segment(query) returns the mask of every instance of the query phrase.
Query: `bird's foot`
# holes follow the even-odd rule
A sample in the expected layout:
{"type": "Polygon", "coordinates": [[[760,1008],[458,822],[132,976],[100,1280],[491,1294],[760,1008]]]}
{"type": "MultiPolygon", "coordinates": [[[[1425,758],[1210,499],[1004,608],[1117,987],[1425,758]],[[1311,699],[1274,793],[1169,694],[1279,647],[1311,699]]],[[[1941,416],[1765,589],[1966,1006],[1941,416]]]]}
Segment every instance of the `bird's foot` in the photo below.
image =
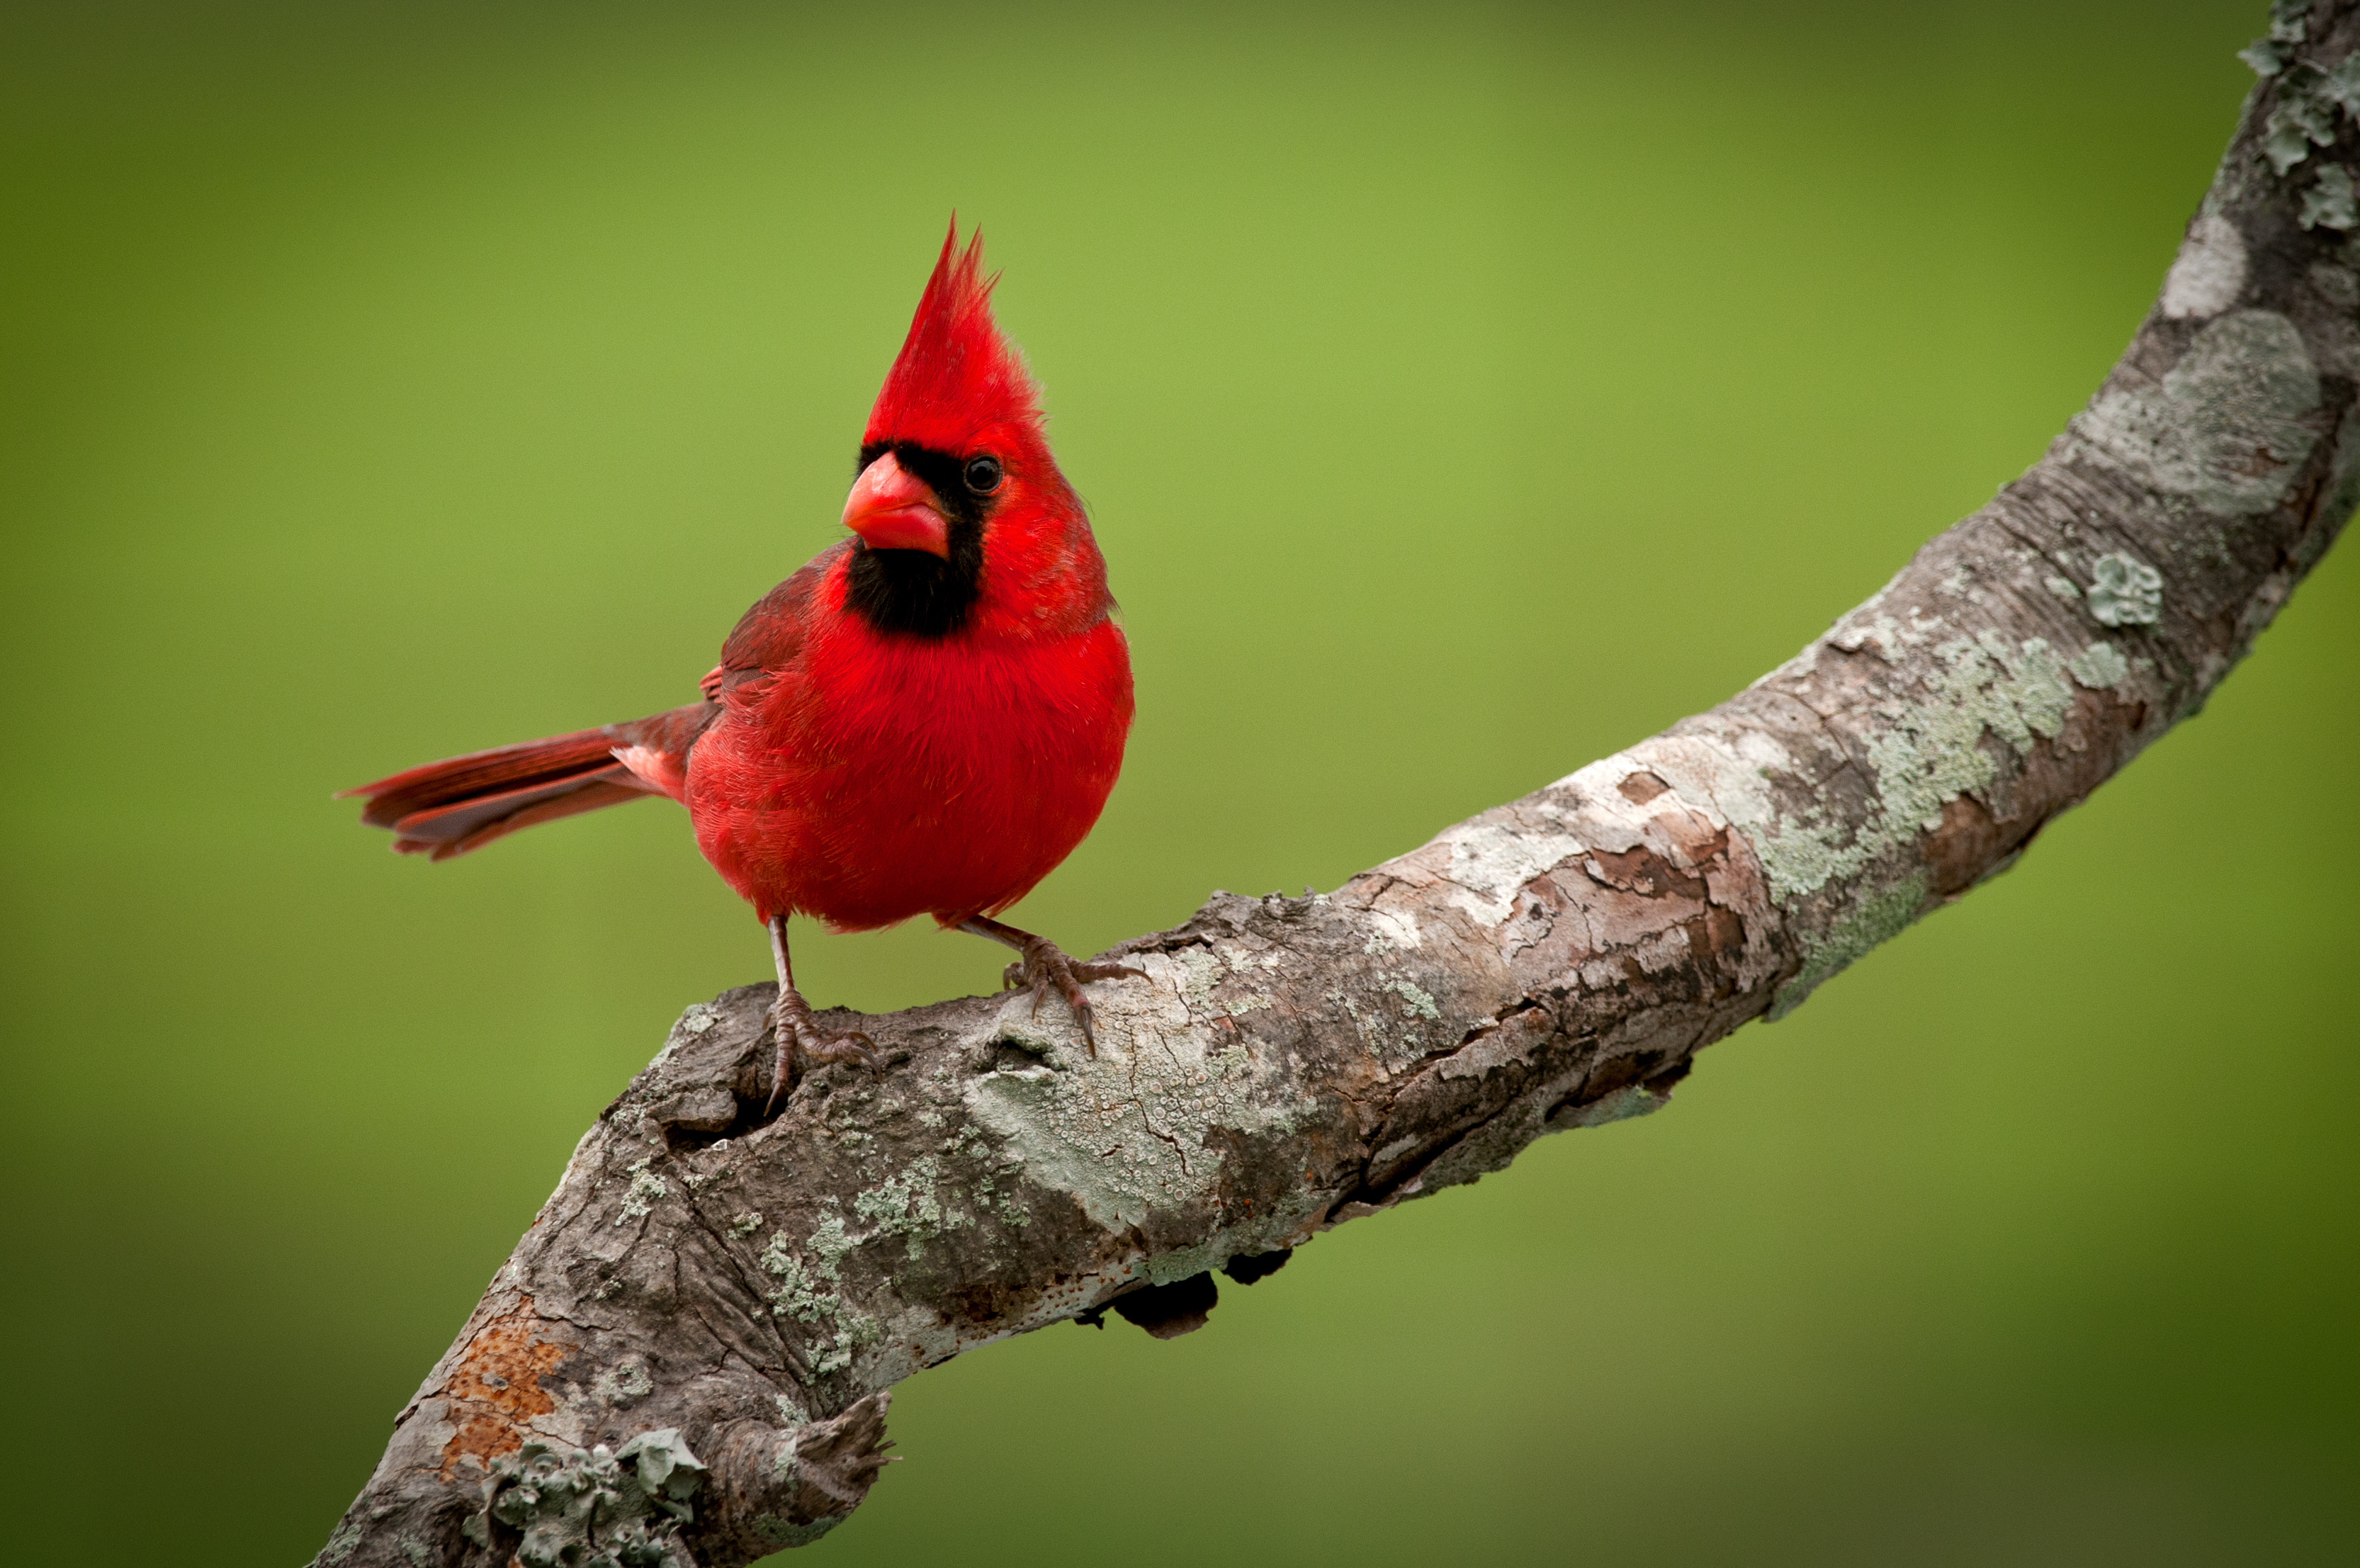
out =
{"type": "Polygon", "coordinates": [[[1053,988],[1064,998],[1079,1025],[1091,1056],[1096,1054],[1092,1010],[1081,986],[1089,981],[1126,977],[1149,978],[1143,970],[1120,963],[1076,962],[1045,938],[1027,935],[1019,949],[1022,957],[1004,968],[1003,990],[1029,988],[1032,998],[1032,1013],[1036,1017],[1043,999],[1053,988]]]}
{"type": "Polygon", "coordinates": [[[881,1069],[881,1060],[870,1037],[859,1030],[833,1035],[823,1034],[815,1025],[811,1009],[798,991],[783,987],[769,1014],[777,1046],[772,1089],[764,1114],[770,1115],[808,1067],[825,1062],[856,1062],[875,1069],[881,1069]]]}

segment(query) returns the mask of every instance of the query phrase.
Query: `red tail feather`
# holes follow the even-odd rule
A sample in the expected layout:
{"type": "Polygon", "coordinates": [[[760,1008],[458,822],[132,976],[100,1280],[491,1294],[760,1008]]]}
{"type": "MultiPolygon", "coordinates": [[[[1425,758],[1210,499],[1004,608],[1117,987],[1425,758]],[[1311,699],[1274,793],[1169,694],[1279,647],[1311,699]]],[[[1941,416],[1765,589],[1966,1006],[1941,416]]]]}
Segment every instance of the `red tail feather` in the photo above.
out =
{"type": "Polygon", "coordinates": [[[481,751],[426,764],[339,794],[364,798],[363,822],[393,830],[397,853],[427,853],[435,861],[452,858],[525,827],[655,794],[672,794],[689,746],[716,709],[701,702],[644,719],[481,751]],[[618,758],[632,752],[632,766],[618,758]]]}

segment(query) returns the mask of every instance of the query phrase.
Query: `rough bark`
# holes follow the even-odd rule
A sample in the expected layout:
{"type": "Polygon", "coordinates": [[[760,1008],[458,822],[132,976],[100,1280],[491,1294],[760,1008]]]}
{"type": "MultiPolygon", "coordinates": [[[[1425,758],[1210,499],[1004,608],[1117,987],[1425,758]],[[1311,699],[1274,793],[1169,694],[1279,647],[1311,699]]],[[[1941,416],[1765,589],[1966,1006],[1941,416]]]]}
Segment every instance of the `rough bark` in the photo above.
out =
{"type": "Polygon", "coordinates": [[[617,1562],[733,1565],[814,1538],[857,1506],[881,1464],[887,1390],[912,1372],[994,1340],[1107,1309],[1167,1335],[1202,1322],[1216,1269],[1250,1281],[1324,1228],[1500,1168],[1543,1133],[1600,1124],[1661,1106],[1698,1050],[1756,1016],[1778,1017],[1878,942],[2012,863],[2037,832],[2202,702],[2330,543],[2360,493],[2360,247],[2347,239],[2360,93],[2357,9],[2279,4],[2271,42],[2247,54],[2264,76],[2157,304],[2102,389],[2040,462],[1795,658],[1723,704],[1315,897],[1215,897],[1185,926],[1118,948],[1148,979],[1102,983],[1094,1057],[1059,1005],[977,997],[857,1021],[886,1051],[889,1070],[818,1069],[768,1119],[767,984],[688,1009],[654,1060],[585,1135],[553,1195],[399,1421],[382,1463],[317,1560],[324,1565],[617,1562]]]}

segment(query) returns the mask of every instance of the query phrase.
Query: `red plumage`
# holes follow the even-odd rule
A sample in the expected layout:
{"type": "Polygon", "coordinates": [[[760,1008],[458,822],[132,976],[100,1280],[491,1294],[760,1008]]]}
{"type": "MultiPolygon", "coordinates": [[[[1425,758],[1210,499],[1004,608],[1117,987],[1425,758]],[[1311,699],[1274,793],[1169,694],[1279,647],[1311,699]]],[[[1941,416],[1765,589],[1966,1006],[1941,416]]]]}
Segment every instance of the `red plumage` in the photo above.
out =
{"type": "Polygon", "coordinates": [[[1031,376],[993,322],[978,234],[960,253],[955,223],[863,434],[861,471],[844,517],[857,536],[833,545],[755,604],[727,638],[699,703],[644,719],[431,763],[362,787],[365,822],[394,829],[396,850],[445,859],[531,824],[657,792],[686,805],[703,853],[774,931],[781,972],[781,1085],[791,1035],[812,1055],[858,1055],[863,1037],[819,1038],[793,992],[784,946],[784,916],[803,914],[854,931],[925,915],[1017,946],[1036,995],[1054,985],[1089,1027],[1077,982],[1129,970],[1070,963],[1048,943],[990,920],[1058,865],[1092,827],[1118,775],[1133,705],[1127,649],[1085,510],[1051,457],[1031,376]]]}

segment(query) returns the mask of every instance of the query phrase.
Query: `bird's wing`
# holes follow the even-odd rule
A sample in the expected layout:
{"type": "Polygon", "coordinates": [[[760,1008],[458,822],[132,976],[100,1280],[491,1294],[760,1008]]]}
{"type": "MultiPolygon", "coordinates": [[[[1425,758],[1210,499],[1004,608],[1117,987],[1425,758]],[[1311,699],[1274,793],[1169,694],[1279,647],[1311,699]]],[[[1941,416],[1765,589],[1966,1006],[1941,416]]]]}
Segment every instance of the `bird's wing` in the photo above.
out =
{"type": "Polygon", "coordinates": [[[742,691],[749,683],[789,667],[800,652],[814,616],[821,584],[836,559],[852,547],[850,540],[827,549],[772,589],[747,611],[724,642],[720,662],[700,683],[709,701],[726,703],[733,694],[755,695],[742,691]]]}

